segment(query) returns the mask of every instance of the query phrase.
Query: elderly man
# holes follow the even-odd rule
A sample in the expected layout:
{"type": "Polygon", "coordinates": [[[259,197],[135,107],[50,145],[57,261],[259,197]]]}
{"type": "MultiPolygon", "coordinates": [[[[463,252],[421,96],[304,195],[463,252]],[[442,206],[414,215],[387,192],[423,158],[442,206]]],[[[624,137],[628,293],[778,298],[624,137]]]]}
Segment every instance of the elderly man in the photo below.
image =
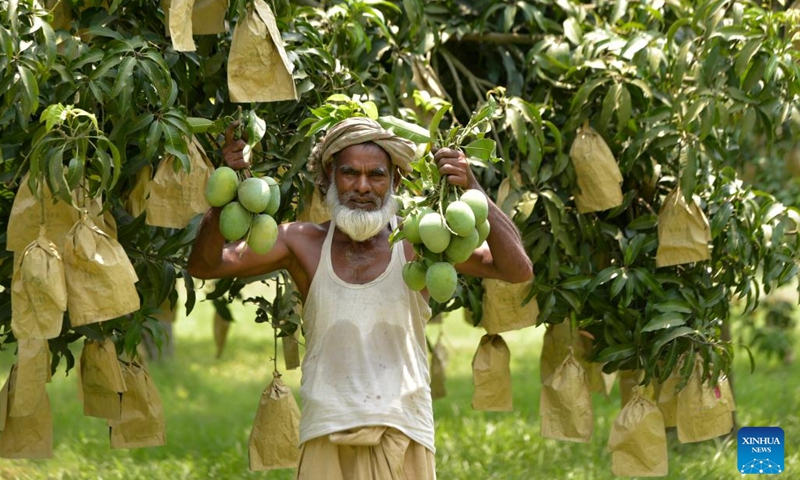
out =
{"type": "MultiPolygon", "coordinates": [[[[424,330],[431,313],[426,293],[409,290],[402,279],[402,266],[416,255],[406,240],[390,247],[389,236],[398,223],[393,195],[403,173],[409,173],[414,154],[413,144],[381,128],[378,123],[366,118],[353,118],[336,123],[312,152],[310,167],[315,171],[315,181],[330,208],[333,220],[320,225],[302,222],[281,224],[276,245],[264,256],[250,251],[243,241],[226,244],[218,228],[220,208],[211,208],[202,221],[189,262],[189,273],[200,278],[255,276],[283,268],[289,271],[304,301],[304,327],[306,351],[302,366],[299,479],[319,480],[402,479],[434,479],[434,426],[424,330]]],[[[531,278],[533,270],[514,224],[490,201],[489,218],[492,229],[486,242],[456,269],[464,274],[521,283],[531,278]]],[[[481,189],[461,151],[441,149],[434,154],[440,173],[459,187],[481,189]]],[[[246,166],[242,153],[244,141],[234,141],[229,130],[223,152],[226,163],[234,169],[246,166]]]]}

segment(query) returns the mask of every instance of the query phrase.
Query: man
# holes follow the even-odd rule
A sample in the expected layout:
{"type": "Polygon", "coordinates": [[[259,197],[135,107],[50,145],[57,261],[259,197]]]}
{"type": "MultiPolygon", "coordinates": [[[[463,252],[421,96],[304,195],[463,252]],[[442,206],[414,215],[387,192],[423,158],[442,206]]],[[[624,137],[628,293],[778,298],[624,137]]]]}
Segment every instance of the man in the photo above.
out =
{"type": "MultiPolygon", "coordinates": [[[[403,264],[415,258],[412,246],[404,240],[390,249],[389,234],[397,224],[396,203],[392,196],[415,156],[413,144],[381,128],[378,123],[366,118],[351,118],[334,125],[312,153],[309,166],[315,171],[315,181],[330,208],[333,220],[320,225],[302,222],[281,224],[276,245],[264,256],[250,251],[242,241],[226,244],[218,228],[220,208],[212,208],[203,219],[189,260],[188,271],[198,278],[239,277],[253,276],[284,268],[289,271],[304,301],[304,327],[306,351],[302,366],[299,480],[434,479],[434,429],[424,328],[431,314],[426,294],[407,289],[401,274],[403,264]]],[[[466,262],[456,265],[457,271],[469,275],[522,283],[532,277],[532,268],[514,224],[489,200],[491,232],[487,240],[466,262]]],[[[434,156],[440,172],[453,185],[481,190],[462,151],[441,148],[434,156]]],[[[234,169],[246,167],[242,152],[244,141],[234,141],[229,128],[223,153],[226,163],[234,169]]]]}

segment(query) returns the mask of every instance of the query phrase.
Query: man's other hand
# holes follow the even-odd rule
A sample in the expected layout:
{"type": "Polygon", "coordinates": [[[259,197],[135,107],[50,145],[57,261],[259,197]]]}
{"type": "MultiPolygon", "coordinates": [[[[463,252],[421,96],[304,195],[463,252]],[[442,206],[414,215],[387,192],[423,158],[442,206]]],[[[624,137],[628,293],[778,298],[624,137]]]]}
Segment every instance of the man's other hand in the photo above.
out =
{"type": "Polygon", "coordinates": [[[247,143],[243,138],[234,139],[234,132],[241,122],[240,120],[236,120],[229,125],[225,132],[225,143],[222,150],[223,158],[227,166],[235,170],[239,170],[250,166],[248,161],[244,157],[243,151],[247,143]]]}
{"type": "Polygon", "coordinates": [[[436,161],[440,174],[446,177],[449,183],[466,189],[473,188],[481,189],[471,170],[468,160],[462,151],[454,149],[444,148],[439,148],[434,155],[434,160],[436,161]]]}

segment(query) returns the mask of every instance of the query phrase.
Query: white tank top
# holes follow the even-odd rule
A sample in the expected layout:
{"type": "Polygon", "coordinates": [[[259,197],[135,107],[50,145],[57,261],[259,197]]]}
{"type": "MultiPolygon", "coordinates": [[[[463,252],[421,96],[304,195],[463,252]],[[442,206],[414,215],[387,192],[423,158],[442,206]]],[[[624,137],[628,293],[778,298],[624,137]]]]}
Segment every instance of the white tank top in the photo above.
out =
{"type": "Polygon", "coordinates": [[[332,238],[335,227],[332,220],[322,248],[319,265],[312,281],[304,307],[306,350],[302,365],[300,443],[323,435],[363,426],[388,426],[396,428],[429,450],[434,451],[434,426],[425,334],[425,326],[431,315],[430,308],[421,293],[408,289],[402,278],[402,268],[406,260],[401,242],[395,243],[387,269],[371,282],[364,284],[350,284],[339,278],[334,271],[331,259],[332,238]]]}

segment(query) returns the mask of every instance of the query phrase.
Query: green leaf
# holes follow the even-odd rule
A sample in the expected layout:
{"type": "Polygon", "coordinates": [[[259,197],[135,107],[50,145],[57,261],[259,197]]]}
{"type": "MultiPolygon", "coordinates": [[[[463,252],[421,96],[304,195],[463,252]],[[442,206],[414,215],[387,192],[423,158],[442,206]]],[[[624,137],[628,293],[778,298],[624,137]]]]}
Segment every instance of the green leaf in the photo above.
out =
{"type": "Polygon", "coordinates": [[[622,85],[620,91],[619,104],[616,111],[618,123],[618,130],[623,131],[631,116],[631,98],[630,93],[626,86],[622,85]]]}
{"type": "Polygon", "coordinates": [[[377,120],[382,127],[392,132],[401,137],[412,141],[419,144],[424,143],[431,143],[433,140],[427,130],[417,125],[400,119],[393,116],[380,116],[377,120]]]}
{"type": "Polygon", "coordinates": [[[677,312],[668,312],[657,316],[652,319],[642,328],[641,332],[648,332],[685,325],[685,319],[683,315],[677,312]]]}
{"type": "Polygon", "coordinates": [[[750,40],[744,45],[739,53],[736,57],[734,71],[737,77],[742,78],[753,57],[758,51],[763,43],[763,39],[759,37],[750,40]]]}
{"type": "Polygon", "coordinates": [[[680,153],[682,170],[681,177],[681,191],[687,203],[691,204],[693,202],[692,198],[697,181],[698,167],[697,165],[698,157],[696,149],[692,146],[684,146],[680,153]]]}
{"type": "Polygon", "coordinates": [[[644,214],[638,217],[633,220],[628,224],[627,228],[634,230],[648,230],[654,228],[657,224],[658,219],[658,215],[649,213],[648,214],[644,214]]]}
{"type": "Polygon", "coordinates": [[[39,103],[39,85],[33,72],[23,65],[19,65],[17,70],[20,76],[24,89],[24,94],[22,98],[23,114],[27,117],[31,115],[37,111],[39,103]]]}
{"type": "Polygon", "coordinates": [[[575,113],[584,107],[590,95],[595,89],[609,80],[609,77],[597,77],[584,82],[575,95],[571,103],[570,110],[571,113],[575,113]]]}
{"type": "Polygon", "coordinates": [[[571,17],[566,19],[563,23],[564,34],[566,38],[576,46],[580,46],[582,42],[583,37],[583,33],[580,25],[577,19],[571,17]]]}
{"type": "Polygon", "coordinates": [[[592,281],[592,277],[584,275],[579,275],[577,276],[573,276],[560,283],[559,286],[564,289],[569,290],[581,289],[586,286],[592,281]]]}
{"type": "Polygon", "coordinates": [[[615,278],[621,273],[621,269],[617,267],[612,266],[604,269],[595,276],[587,286],[586,289],[590,292],[594,290],[598,286],[602,285],[615,278]]]}
{"type": "Polygon", "coordinates": [[[665,344],[683,336],[690,335],[694,334],[696,332],[690,327],[680,326],[661,335],[654,341],[653,350],[653,355],[657,354],[665,344]]]}
{"type": "Polygon", "coordinates": [[[602,350],[594,360],[594,362],[603,363],[627,359],[635,354],[636,350],[633,344],[629,343],[613,345],[602,350]]]}
{"type": "Polygon", "coordinates": [[[438,134],[439,126],[445,114],[451,109],[452,105],[446,102],[437,109],[437,110],[432,119],[428,129],[428,134],[430,139],[436,139],[438,134]]]}
{"type": "Polygon", "coordinates": [[[266,122],[257,115],[255,111],[251,109],[248,113],[247,127],[248,139],[248,144],[252,147],[258,144],[264,136],[266,132],[266,122]]]}
{"type": "Polygon", "coordinates": [[[600,125],[605,126],[609,124],[613,114],[618,108],[620,92],[622,88],[621,84],[618,83],[611,86],[605,96],[602,105],[600,120],[600,125]]]}
{"type": "Polygon", "coordinates": [[[673,312],[677,312],[681,313],[688,314],[692,313],[692,309],[687,302],[679,300],[669,300],[660,302],[654,305],[654,308],[659,311],[664,313],[673,312]]]}
{"type": "Polygon", "coordinates": [[[187,317],[192,312],[195,306],[196,302],[196,294],[194,284],[194,280],[185,268],[180,271],[184,281],[186,296],[185,308],[187,317]]]}
{"type": "Polygon", "coordinates": [[[149,160],[154,158],[156,155],[162,135],[162,124],[160,120],[156,119],[151,123],[145,142],[144,149],[144,157],[149,160]]]}
{"type": "Polygon", "coordinates": [[[473,157],[483,160],[488,161],[494,157],[496,146],[495,141],[487,138],[481,138],[474,141],[464,147],[464,150],[467,155],[473,157]]]}

